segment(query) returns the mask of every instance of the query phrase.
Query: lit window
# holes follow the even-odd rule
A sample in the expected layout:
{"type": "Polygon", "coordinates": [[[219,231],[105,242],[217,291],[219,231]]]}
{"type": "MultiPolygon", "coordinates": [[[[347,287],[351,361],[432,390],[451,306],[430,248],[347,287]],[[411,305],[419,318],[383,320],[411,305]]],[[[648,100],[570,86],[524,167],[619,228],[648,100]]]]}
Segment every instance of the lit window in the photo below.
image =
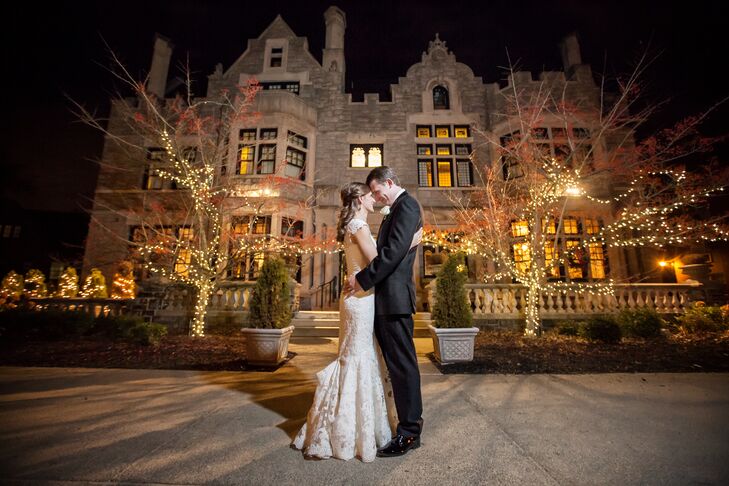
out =
{"type": "Polygon", "coordinates": [[[369,144],[362,144],[360,145],[350,145],[350,166],[355,168],[372,167],[379,167],[383,165],[383,145],[379,144],[375,145],[369,144]]]}
{"type": "Polygon", "coordinates": [[[418,161],[418,172],[419,186],[424,187],[433,187],[433,180],[432,163],[429,159],[424,161],[418,161]]]}
{"type": "Polygon", "coordinates": [[[449,98],[448,91],[445,87],[441,86],[436,86],[433,90],[433,103],[434,109],[449,109],[449,98]]]}
{"type": "Polygon", "coordinates": [[[600,225],[598,220],[594,219],[586,218],[585,221],[585,229],[587,234],[591,235],[598,234],[600,231],[600,225]]]}
{"type": "Polygon", "coordinates": [[[253,174],[254,170],[254,162],[255,146],[249,145],[245,145],[240,147],[239,152],[239,164],[237,173],[245,175],[248,174],[253,174]]]}
{"type": "Polygon", "coordinates": [[[564,234],[579,234],[578,222],[576,218],[568,217],[563,219],[563,230],[564,234]]]}
{"type": "Polygon", "coordinates": [[[450,136],[450,126],[436,126],[436,137],[439,138],[449,138],[450,136]]]}
{"type": "Polygon", "coordinates": [[[511,224],[512,236],[515,237],[525,236],[529,234],[529,229],[527,221],[522,220],[520,221],[512,221],[511,224]]]}
{"type": "Polygon", "coordinates": [[[449,145],[437,145],[436,148],[436,154],[439,155],[451,155],[451,146],[449,145]]]}
{"type": "Polygon", "coordinates": [[[468,138],[470,135],[469,131],[470,131],[468,126],[456,126],[454,127],[455,137],[458,138],[468,138]]]}
{"type": "Polygon", "coordinates": [[[568,239],[566,242],[566,249],[569,255],[570,255],[568,263],[568,277],[571,279],[580,279],[584,278],[584,275],[582,263],[582,252],[580,240],[568,239]]]}
{"type": "Polygon", "coordinates": [[[451,162],[446,160],[437,160],[438,174],[438,187],[451,187],[452,185],[451,162]]]}
{"type": "Polygon", "coordinates": [[[183,277],[189,277],[189,267],[191,263],[192,255],[189,249],[185,248],[179,248],[177,254],[174,267],[174,272],[183,277]]]}
{"type": "Polygon", "coordinates": [[[429,126],[417,126],[417,137],[420,138],[429,138],[432,136],[431,133],[431,127],[429,126]]]}
{"type": "Polygon", "coordinates": [[[417,154],[420,155],[432,155],[432,146],[430,145],[417,145],[417,154]]]}
{"type": "Polygon", "coordinates": [[[544,233],[548,235],[552,235],[556,234],[556,226],[555,219],[553,218],[549,218],[545,221],[543,229],[544,233]]]}
{"type": "Polygon", "coordinates": [[[554,246],[554,240],[550,240],[545,242],[545,262],[546,272],[548,277],[557,278],[561,277],[559,265],[553,264],[554,261],[558,258],[554,246]]]}
{"type": "Polygon", "coordinates": [[[529,270],[531,257],[529,244],[525,243],[515,243],[512,245],[512,249],[514,256],[514,260],[517,271],[522,274],[527,274],[529,270]]]}
{"type": "Polygon", "coordinates": [[[382,153],[380,147],[370,147],[368,153],[368,167],[378,167],[382,166],[382,153]]]}
{"type": "Polygon", "coordinates": [[[361,147],[356,147],[352,149],[351,158],[351,167],[366,167],[366,157],[364,149],[361,147]]]}
{"type": "Polygon", "coordinates": [[[606,275],[605,268],[605,256],[603,246],[601,243],[589,243],[590,261],[590,268],[592,279],[604,279],[606,275]]]}

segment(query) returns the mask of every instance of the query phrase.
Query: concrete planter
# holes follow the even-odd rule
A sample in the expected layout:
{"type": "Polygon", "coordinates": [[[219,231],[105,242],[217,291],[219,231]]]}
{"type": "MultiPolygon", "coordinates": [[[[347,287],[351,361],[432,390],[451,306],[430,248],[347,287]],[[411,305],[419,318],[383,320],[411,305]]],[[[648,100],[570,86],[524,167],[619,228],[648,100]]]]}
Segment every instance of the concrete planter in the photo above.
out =
{"type": "Polygon", "coordinates": [[[281,329],[267,329],[243,328],[242,331],[246,337],[246,343],[247,363],[262,366],[275,366],[282,362],[287,356],[288,352],[288,344],[295,327],[294,325],[281,329]]]}
{"type": "Polygon", "coordinates": [[[429,325],[429,328],[433,342],[436,359],[443,364],[473,361],[475,338],[479,331],[478,327],[462,328],[439,328],[429,325]]]}

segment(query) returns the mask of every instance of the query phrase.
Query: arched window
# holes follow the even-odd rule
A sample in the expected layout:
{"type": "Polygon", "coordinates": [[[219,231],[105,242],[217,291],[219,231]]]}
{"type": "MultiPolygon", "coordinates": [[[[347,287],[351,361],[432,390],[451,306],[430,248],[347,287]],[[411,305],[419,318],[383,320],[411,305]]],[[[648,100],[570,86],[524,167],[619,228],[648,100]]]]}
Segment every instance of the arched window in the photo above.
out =
{"type": "Polygon", "coordinates": [[[433,105],[434,109],[450,109],[449,104],[449,99],[448,90],[440,85],[433,88],[433,105]]]}

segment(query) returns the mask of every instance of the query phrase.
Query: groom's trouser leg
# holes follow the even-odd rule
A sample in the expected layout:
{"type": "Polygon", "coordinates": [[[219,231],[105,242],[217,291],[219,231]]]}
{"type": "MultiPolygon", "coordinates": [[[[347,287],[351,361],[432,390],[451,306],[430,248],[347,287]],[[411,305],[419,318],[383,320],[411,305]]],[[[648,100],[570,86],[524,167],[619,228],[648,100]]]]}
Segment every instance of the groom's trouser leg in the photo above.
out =
{"type": "Polygon", "coordinates": [[[413,337],[414,324],[412,315],[377,315],[375,319],[375,333],[384,357],[392,384],[395,403],[399,421],[396,433],[408,436],[420,436],[422,420],[422,403],[420,377],[413,337]]]}

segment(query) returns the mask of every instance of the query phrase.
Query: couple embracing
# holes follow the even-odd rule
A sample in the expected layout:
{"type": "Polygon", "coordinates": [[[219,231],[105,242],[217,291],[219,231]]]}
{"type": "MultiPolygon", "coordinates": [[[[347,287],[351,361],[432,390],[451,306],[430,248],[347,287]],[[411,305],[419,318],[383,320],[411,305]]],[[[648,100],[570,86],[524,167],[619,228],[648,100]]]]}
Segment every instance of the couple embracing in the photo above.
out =
{"type": "Polygon", "coordinates": [[[349,183],[341,189],[342,208],[338,224],[338,239],[343,242],[348,274],[340,304],[339,358],[317,374],[317,389],[305,423],[291,444],[309,457],[349,459],[358,457],[365,462],[373,461],[375,457],[400,456],[420,446],[420,436],[423,424],[420,379],[413,337],[415,302],[413,270],[417,247],[422,237],[422,219],[419,203],[402,188],[396,175],[390,167],[373,168],[365,183],[349,183]],[[375,199],[390,207],[382,223],[376,244],[367,225],[367,215],[374,211],[375,199]]]}

